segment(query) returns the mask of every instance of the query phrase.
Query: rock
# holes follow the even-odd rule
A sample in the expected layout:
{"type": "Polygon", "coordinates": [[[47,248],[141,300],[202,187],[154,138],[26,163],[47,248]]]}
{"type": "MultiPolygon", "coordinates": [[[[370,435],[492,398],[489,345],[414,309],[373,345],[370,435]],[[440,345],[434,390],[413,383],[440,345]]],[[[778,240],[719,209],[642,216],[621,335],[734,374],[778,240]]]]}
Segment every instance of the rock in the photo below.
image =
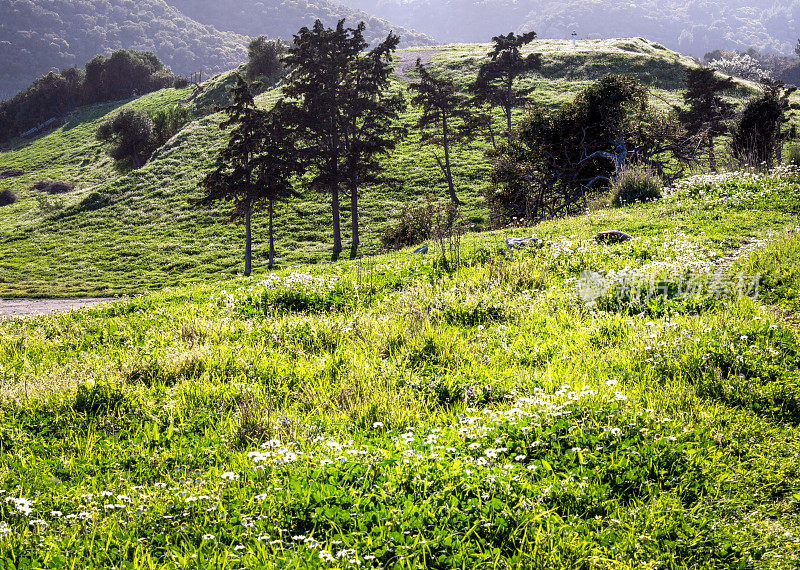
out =
{"type": "Polygon", "coordinates": [[[429,250],[428,246],[427,245],[419,247],[415,250],[414,251],[415,254],[426,254],[429,250]]]}
{"type": "Polygon", "coordinates": [[[505,238],[506,246],[510,251],[514,249],[519,249],[527,246],[531,244],[538,244],[543,243],[541,239],[535,237],[525,238],[515,238],[505,238]]]}
{"type": "Polygon", "coordinates": [[[624,232],[616,230],[610,230],[597,233],[592,239],[598,243],[621,243],[629,241],[633,239],[633,237],[624,232]]]}

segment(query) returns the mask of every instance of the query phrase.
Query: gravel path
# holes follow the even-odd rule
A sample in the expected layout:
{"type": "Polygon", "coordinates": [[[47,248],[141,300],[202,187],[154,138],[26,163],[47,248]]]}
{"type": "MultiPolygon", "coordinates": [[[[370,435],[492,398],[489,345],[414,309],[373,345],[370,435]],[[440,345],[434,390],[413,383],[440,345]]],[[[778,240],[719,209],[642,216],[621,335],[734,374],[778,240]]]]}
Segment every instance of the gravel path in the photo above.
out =
{"type": "Polygon", "coordinates": [[[94,305],[106,302],[114,301],[114,299],[106,298],[80,298],[78,299],[0,299],[0,317],[34,316],[56,312],[62,312],[94,305]]]}

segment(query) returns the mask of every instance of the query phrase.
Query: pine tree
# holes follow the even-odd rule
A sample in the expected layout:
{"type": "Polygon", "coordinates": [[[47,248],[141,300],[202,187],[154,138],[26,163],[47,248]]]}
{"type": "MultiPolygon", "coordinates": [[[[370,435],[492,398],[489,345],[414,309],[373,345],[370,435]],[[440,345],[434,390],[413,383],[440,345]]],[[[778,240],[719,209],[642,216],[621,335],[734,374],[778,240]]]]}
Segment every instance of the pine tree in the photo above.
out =
{"type": "Polygon", "coordinates": [[[348,157],[347,134],[350,126],[344,110],[351,92],[352,74],[355,61],[367,46],[363,36],[365,26],[363,22],[355,28],[345,28],[343,20],[339,21],[335,29],[326,28],[318,19],[311,29],[304,27],[296,35],[285,59],[286,66],[292,70],[288,77],[284,92],[287,98],[295,103],[295,117],[298,127],[298,135],[301,142],[301,161],[312,166],[313,178],[310,183],[311,187],[330,194],[333,226],[333,249],[336,258],[342,250],[340,219],[340,192],[347,179],[346,166],[348,157]]]}
{"type": "Polygon", "coordinates": [[[450,200],[457,205],[461,203],[456,195],[452,173],[450,155],[451,145],[469,137],[472,113],[466,96],[457,91],[452,79],[435,78],[418,58],[415,68],[420,77],[419,81],[409,85],[408,89],[416,93],[411,100],[413,104],[422,107],[422,115],[416,124],[421,133],[421,142],[424,144],[443,147],[444,162],[434,150],[434,156],[447,181],[450,200]]]}
{"type": "Polygon", "coordinates": [[[691,134],[698,137],[708,150],[710,167],[712,172],[717,172],[717,166],[715,150],[715,138],[728,132],[726,121],[732,117],[734,106],[721,98],[719,94],[733,89],[735,85],[731,78],[716,77],[714,68],[704,67],[687,70],[686,86],[687,90],[684,96],[684,101],[688,107],[679,113],[679,118],[685,129],[691,134]]]}
{"type": "Polygon", "coordinates": [[[513,33],[497,36],[492,39],[494,46],[488,55],[489,61],[481,65],[476,82],[471,88],[476,97],[492,106],[498,106],[502,108],[506,118],[507,126],[507,134],[510,138],[512,131],[512,113],[513,109],[522,105],[528,100],[527,96],[533,89],[519,89],[514,87],[515,83],[519,77],[541,70],[541,55],[533,54],[523,57],[521,53],[521,48],[536,39],[536,32],[530,32],[519,35],[513,33]]]}
{"type": "Polygon", "coordinates": [[[223,129],[231,128],[227,146],[220,150],[214,170],[208,174],[200,184],[205,196],[190,201],[197,206],[209,206],[218,201],[232,201],[233,205],[230,220],[243,219],[245,226],[245,275],[250,276],[252,268],[252,246],[251,217],[259,206],[266,202],[270,213],[270,267],[274,262],[274,249],[272,235],[272,221],[275,201],[292,194],[291,177],[299,168],[295,155],[293,130],[289,127],[290,119],[284,113],[284,108],[280,105],[269,114],[256,108],[250,85],[237,73],[237,82],[231,91],[233,102],[224,111],[228,118],[219,126],[223,129]]]}
{"type": "Polygon", "coordinates": [[[345,137],[346,161],[344,167],[347,189],[351,199],[351,240],[352,254],[355,255],[359,244],[359,212],[358,207],[359,189],[362,185],[385,181],[379,159],[395,148],[398,140],[405,134],[405,129],[398,123],[399,115],[405,108],[405,101],[400,93],[389,94],[392,56],[400,40],[399,36],[391,33],[388,38],[364,56],[355,59],[347,82],[348,95],[342,105],[342,110],[346,124],[345,137]]]}
{"type": "Polygon", "coordinates": [[[790,109],[790,96],[798,89],[794,86],[788,87],[780,80],[762,79],[761,84],[762,94],[747,103],[733,130],[731,143],[736,157],[753,166],[765,165],[770,168],[775,161],[779,162],[782,158],[782,148],[784,137],[782,127],[786,120],[786,116],[790,109]]]}
{"type": "Polygon", "coordinates": [[[297,156],[296,141],[297,133],[293,126],[293,113],[291,107],[280,101],[265,117],[260,138],[259,153],[253,160],[254,168],[254,181],[258,198],[266,202],[269,219],[269,267],[273,268],[275,261],[274,234],[274,220],[275,206],[277,202],[298,194],[294,189],[291,179],[301,172],[302,168],[297,156]]]}

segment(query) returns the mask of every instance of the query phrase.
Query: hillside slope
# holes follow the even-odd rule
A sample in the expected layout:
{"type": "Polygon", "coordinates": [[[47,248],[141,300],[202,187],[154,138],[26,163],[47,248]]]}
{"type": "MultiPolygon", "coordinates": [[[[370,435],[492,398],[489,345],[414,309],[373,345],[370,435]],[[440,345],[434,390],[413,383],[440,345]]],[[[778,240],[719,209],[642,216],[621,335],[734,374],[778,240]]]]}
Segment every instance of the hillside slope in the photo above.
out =
{"type": "Polygon", "coordinates": [[[349,5],[365,9],[376,15],[434,36],[446,42],[469,42],[486,41],[494,35],[515,31],[536,31],[542,38],[569,38],[574,30],[580,38],[646,37],[670,48],[699,57],[714,49],[743,49],[754,47],[761,51],[792,54],[800,21],[800,4],[789,0],[647,0],[623,3],[604,0],[347,0],[349,5]]]}
{"type": "MultiPolygon", "coordinates": [[[[0,181],[0,189],[7,188],[19,195],[17,203],[0,209],[0,296],[48,296],[103,295],[140,292],[197,280],[210,280],[240,272],[243,237],[243,228],[225,224],[225,210],[197,211],[188,204],[225,137],[219,129],[220,115],[211,115],[188,125],[139,172],[117,174],[93,133],[102,118],[120,107],[122,103],[83,108],[64,126],[33,141],[18,141],[0,152],[0,166],[25,170],[26,175],[0,181]],[[28,188],[39,179],[67,180],[77,185],[76,193],[48,198],[28,188]]],[[[655,103],[679,102],[685,66],[693,65],[691,60],[644,40],[606,40],[582,43],[577,50],[564,41],[539,41],[529,48],[543,53],[543,74],[529,79],[539,105],[554,105],[569,99],[593,80],[611,71],[636,75],[651,87],[655,103]]],[[[377,186],[364,189],[361,206],[363,252],[378,249],[380,234],[396,220],[401,206],[446,196],[446,186],[430,149],[421,147],[414,129],[384,164],[388,174],[403,182],[402,186],[377,186]]],[[[276,221],[278,263],[284,266],[298,263],[318,262],[330,257],[330,212],[324,196],[307,193],[279,210],[276,221]]],[[[472,229],[483,227],[489,215],[481,193],[487,182],[489,166],[483,155],[487,142],[479,140],[468,146],[454,148],[453,158],[456,189],[464,204],[465,223],[472,229]]],[[[436,73],[453,76],[462,87],[475,75],[489,45],[456,45],[403,51],[398,54],[405,66],[421,55],[430,59],[436,73]]],[[[127,104],[136,108],[155,109],[185,97],[187,91],[165,90],[127,104]]],[[[255,216],[254,227],[256,272],[264,270],[266,229],[264,216],[255,216]]],[[[205,84],[211,101],[223,91],[228,73],[205,84]]],[[[259,104],[268,106],[279,96],[274,90],[258,97],[259,104]]],[[[412,109],[403,118],[410,125],[418,112],[412,109]]],[[[405,81],[396,81],[395,89],[405,89],[405,81]]]]}
{"type": "Polygon", "coordinates": [[[9,97],[52,69],[59,69],[75,65],[81,67],[95,55],[121,48],[154,51],[176,74],[186,74],[201,70],[211,73],[217,73],[231,68],[246,60],[246,37],[230,32],[222,32],[212,26],[196,22],[162,0],[144,0],[133,2],[126,0],[0,0],[0,99],[9,97]]]}
{"type": "Polygon", "coordinates": [[[436,248],[424,257],[408,252],[338,264],[286,268],[261,279],[226,279],[210,284],[181,287],[92,309],[40,318],[0,320],[0,487],[3,491],[0,543],[7,568],[55,568],[79,561],[84,568],[365,568],[732,569],[776,570],[798,568],[800,537],[800,334],[795,323],[800,281],[800,177],[795,170],[693,178],[660,201],[557,220],[536,228],[541,244],[509,254],[499,232],[468,236],[460,245],[461,267],[442,268],[436,248]],[[636,236],[628,243],[603,245],[589,239],[594,230],[618,227],[636,236]],[[585,272],[598,276],[600,290],[587,296],[585,272]],[[760,273],[763,287],[735,289],[760,273]]]}

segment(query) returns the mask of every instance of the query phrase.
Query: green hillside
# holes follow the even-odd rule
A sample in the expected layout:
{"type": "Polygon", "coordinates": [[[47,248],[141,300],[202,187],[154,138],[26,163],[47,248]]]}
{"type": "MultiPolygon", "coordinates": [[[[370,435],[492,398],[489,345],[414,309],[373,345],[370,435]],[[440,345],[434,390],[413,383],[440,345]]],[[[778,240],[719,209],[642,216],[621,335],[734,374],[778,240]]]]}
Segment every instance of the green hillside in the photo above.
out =
{"type": "MultiPolygon", "coordinates": [[[[563,219],[535,228],[543,243],[512,254],[505,250],[502,232],[469,235],[460,245],[460,267],[442,268],[436,248],[424,257],[407,252],[339,264],[291,267],[257,279],[228,278],[56,316],[0,321],[0,548],[5,568],[260,568],[796,568],[798,563],[800,486],[800,338],[797,327],[800,251],[800,175],[786,168],[768,174],[738,173],[690,178],[658,201],[563,219]],[[599,245],[589,239],[595,230],[621,228],[636,237],[626,244],[599,245]],[[582,271],[593,271],[611,287],[587,298],[579,287],[582,271]],[[758,273],[765,277],[758,292],[750,286],[758,273]]],[[[150,207],[130,195],[113,211],[122,218],[148,220],[150,207]]],[[[83,241],[66,242],[53,230],[45,238],[79,250],[90,239],[101,253],[107,238],[83,231],[83,241]]],[[[227,250],[182,236],[182,247],[214,256],[227,250]]],[[[152,248],[144,230],[126,245],[152,248]]],[[[178,247],[178,236],[160,239],[165,251],[178,247]]],[[[178,227],[185,223],[181,212],[170,217],[178,227]]]]}
{"type": "MultiPolygon", "coordinates": [[[[17,203],[0,209],[0,296],[66,296],[135,293],[193,281],[208,281],[239,272],[244,229],[223,223],[226,211],[197,211],[188,205],[225,135],[217,127],[220,115],[207,116],[188,125],[140,171],[122,175],[115,171],[93,133],[102,118],[125,104],[151,110],[187,96],[187,91],[165,90],[130,102],[82,108],[62,127],[33,141],[18,141],[0,151],[0,167],[22,169],[26,175],[0,181],[0,189],[9,188],[19,196],[17,203]],[[27,188],[40,179],[63,180],[77,184],[75,193],[49,198],[27,188]]],[[[531,48],[543,52],[543,74],[529,80],[535,85],[538,105],[553,105],[567,100],[596,78],[610,72],[632,73],[651,86],[655,103],[679,102],[684,70],[692,61],[642,39],[581,42],[576,50],[566,42],[539,41],[531,48]]],[[[419,147],[417,134],[412,133],[385,163],[388,173],[405,182],[401,187],[377,186],[366,190],[363,197],[364,253],[376,250],[379,237],[403,205],[446,196],[445,183],[429,150],[419,147]]],[[[328,260],[331,240],[328,208],[323,196],[308,194],[284,207],[277,217],[278,261],[283,266],[328,260]]],[[[489,167],[483,156],[486,143],[479,141],[454,152],[457,191],[465,203],[464,218],[474,230],[483,227],[489,215],[481,197],[489,167]]],[[[398,72],[407,79],[405,72],[418,56],[429,59],[436,73],[450,74],[463,85],[473,77],[489,46],[472,44],[408,50],[398,53],[398,72]]],[[[203,106],[221,102],[227,74],[207,82],[195,102],[203,106]]],[[[264,270],[266,255],[264,218],[259,216],[255,230],[255,270],[264,270]]],[[[277,92],[267,92],[257,99],[264,106],[277,99],[277,92]]],[[[404,120],[409,124],[417,111],[410,110],[404,120]]],[[[405,89],[405,80],[398,80],[396,89],[405,89]]]]}

